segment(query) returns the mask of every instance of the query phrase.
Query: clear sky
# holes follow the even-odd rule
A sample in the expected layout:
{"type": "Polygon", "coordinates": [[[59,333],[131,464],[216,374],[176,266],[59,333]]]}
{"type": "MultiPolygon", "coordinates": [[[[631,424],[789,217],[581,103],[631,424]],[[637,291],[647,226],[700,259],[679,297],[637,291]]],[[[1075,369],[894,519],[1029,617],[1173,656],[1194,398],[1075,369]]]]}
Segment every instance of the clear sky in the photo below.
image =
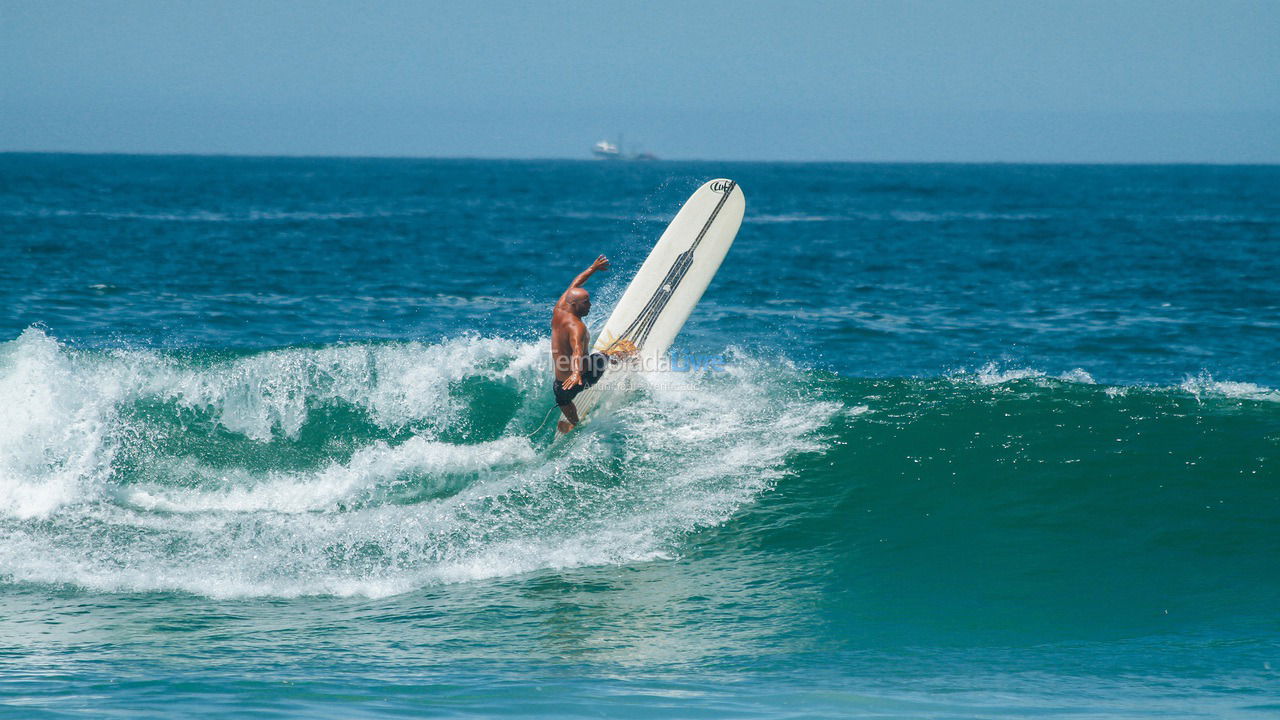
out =
{"type": "Polygon", "coordinates": [[[0,150],[120,152],[513,157],[587,157],[591,143],[623,133],[625,145],[667,158],[896,161],[1280,162],[1280,1],[1161,1],[735,2],[350,2],[190,1],[81,2],[0,0],[0,150]]]}

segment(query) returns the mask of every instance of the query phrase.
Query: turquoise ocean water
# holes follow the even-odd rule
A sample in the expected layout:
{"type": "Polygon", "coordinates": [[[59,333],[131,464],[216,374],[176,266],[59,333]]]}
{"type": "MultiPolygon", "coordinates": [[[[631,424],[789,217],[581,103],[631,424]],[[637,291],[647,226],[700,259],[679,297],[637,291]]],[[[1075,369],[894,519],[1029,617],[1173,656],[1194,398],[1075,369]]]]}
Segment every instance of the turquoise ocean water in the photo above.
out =
{"type": "Polygon", "coordinates": [[[916,718],[1271,717],[1280,714],[1280,175],[1277,167],[646,163],[0,155],[0,717],[827,717],[916,718]],[[599,252],[611,256],[616,270],[592,280],[598,325],[681,201],[713,176],[738,180],[748,208],[736,245],[675,346],[676,372],[654,374],[631,398],[560,445],[540,425],[552,402],[545,357],[550,303],[599,252]]]}

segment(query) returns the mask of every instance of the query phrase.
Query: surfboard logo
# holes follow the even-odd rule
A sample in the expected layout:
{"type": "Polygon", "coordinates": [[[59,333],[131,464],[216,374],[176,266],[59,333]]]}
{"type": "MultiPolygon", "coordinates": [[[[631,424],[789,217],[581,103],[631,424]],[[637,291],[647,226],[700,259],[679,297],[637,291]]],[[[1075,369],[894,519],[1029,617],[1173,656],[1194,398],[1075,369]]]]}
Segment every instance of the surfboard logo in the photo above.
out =
{"type": "Polygon", "coordinates": [[[727,180],[720,180],[713,182],[710,186],[710,190],[714,192],[721,193],[727,192],[731,190],[734,184],[733,181],[727,180]]]}
{"type": "Polygon", "coordinates": [[[639,347],[634,343],[624,337],[620,337],[616,336],[611,333],[607,333],[606,336],[601,338],[596,344],[596,348],[599,348],[602,353],[610,357],[617,358],[623,358],[636,355],[639,351],[639,347]]]}

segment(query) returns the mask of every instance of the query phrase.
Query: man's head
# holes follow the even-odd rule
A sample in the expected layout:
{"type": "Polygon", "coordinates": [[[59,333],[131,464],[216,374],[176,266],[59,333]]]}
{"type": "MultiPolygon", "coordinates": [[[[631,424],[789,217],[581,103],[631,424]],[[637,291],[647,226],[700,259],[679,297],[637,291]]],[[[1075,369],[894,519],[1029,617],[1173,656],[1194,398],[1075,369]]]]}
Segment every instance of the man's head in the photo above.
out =
{"type": "Polygon", "coordinates": [[[585,317],[589,313],[591,305],[589,294],[585,289],[579,287],[570,289],[567,294],[567,303],[571,311],[579,317],[585,317]]]}

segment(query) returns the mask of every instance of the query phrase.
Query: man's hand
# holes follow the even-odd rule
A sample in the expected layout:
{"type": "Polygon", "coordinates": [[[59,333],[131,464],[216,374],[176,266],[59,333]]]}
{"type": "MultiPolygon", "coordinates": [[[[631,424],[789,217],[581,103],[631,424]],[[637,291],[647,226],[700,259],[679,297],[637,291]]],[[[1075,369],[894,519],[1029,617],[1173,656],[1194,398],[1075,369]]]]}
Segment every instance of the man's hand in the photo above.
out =
{"type": "MultiPolygon", "coordinates": [[[[609,260],[604,255],[600,255],[590,266],[576,277],[571,284],[570,288],[582,287],[591,275],[598,271],[607,271],[610,266],[609,260]]],[[[561,301],[564,300],[562,295],[561,301]]]]}
{"type": "Polygon", "coordinates": [[[581,372],[573,372],[562,384],[562,390],[567,391],[577,386],[582,384],[581,372]]]}

